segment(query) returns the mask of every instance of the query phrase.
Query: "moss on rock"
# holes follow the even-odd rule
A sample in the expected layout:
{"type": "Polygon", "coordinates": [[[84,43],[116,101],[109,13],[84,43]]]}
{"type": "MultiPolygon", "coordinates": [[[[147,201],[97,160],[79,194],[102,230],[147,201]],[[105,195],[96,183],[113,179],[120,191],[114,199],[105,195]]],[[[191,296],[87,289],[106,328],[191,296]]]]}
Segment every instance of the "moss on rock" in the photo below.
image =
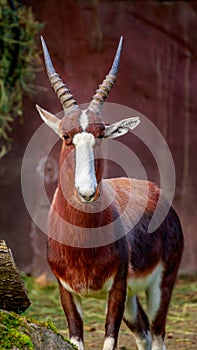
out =
{"type": "Polygon", "coordinates": [[[20,349],[27,350],[55,350],[73,350],[74,348],[71,344],[64,339],[61,334],[59,334],[52,322],[50,320],[46,322],[39,322],[35,320],[28,320],[24,317],[16,314],[12,312],[11,313],[1,310],[0,311],[0,349],[4,350],[5,349],[16,350],[20,349]]]}

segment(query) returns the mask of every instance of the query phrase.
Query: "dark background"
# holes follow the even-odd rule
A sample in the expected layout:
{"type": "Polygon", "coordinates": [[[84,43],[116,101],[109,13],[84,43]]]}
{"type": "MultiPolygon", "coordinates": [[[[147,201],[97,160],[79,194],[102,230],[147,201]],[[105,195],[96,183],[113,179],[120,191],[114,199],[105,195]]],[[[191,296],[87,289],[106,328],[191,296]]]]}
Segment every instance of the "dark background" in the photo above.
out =
{"type": "MultiPolygon", "coordinates": [[[[197,109],[196,89],[197,75],[197,1],[66,1],[60,0],[28,1],[23,2],[32,7],[36,18],[45,24],[42,34],[46,41],[56,69],[71,90],[78,104],[90,101],[96,89],[108,72],[120,37],[124,35],[124,45],[117,82],[107,101],[122,104],[137,110],[152,120],[167,141],[173,156],[176,170],[176,190],[174,205],[180,216],[185,236],[185,249],[181,267],[182,272],[192,273],[197,271],[197,236],[196,231],[197,187],[196,183],[197,121],[196,113],[197,109]]],[[[31,98],[25,96],[24,122],[22,126],[16,123],[13,130],[14,142],[11,152],[1,160],[0,169],[0,225],[1,239],[4,238],[12,249],[18,267],[26,272],[38,275],[47,270],[45,258],[45,237],[34,225],[26,209],[21,192],[20,174],[23,155],[29,140],[37,128],[42,124],[35,107],[36,103],[53,113],[58,113],[61,109],[59,101],[50,87],[42,62],[43,71],[37,73],[36,84],[46,87],[46,91],[40,92],[31,98]]],[[[138,154],[147,172],[149,179],[159,183],[156,165],[152,156],[144,146],[128,134],[123,141],[131,145],[138,154]]],[[[36,203],[35,209],[42,217],[42,210],[49,210],[39,195],[40,172],[35,168],[35,187],[32,200],[36,203]]],[[[57,150],[53,150],[52,161],[46,171],[50,177],[57,163],[57,150]]],[[[47,185],[50,197],[55,187],[55,181],[53,176],[47,185]]],[[[107,167],[109,176],[121,170],[112,165],[107,167]]],[[[40,147],[44,147],[43,139],[40,147]]],[[[32,154],[32,161],[36,155],[32,154]]]]}

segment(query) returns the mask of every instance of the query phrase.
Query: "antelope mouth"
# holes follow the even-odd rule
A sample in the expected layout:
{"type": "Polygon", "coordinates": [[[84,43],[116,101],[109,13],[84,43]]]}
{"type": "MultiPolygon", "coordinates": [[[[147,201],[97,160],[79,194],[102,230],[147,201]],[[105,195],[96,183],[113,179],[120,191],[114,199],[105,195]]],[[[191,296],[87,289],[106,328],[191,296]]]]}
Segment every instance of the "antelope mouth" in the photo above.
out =
{"type": "Polygon", "coordinates": [[[76,189],[75,192],[75,196],[80,203],[87,203],[85,204],[91,203],[97,200],[99,197],[100,196],[99,193],[98,187],[97,187],[95,192],[89,195],[85,195],[81,193],[80,192],[80,191],[76,189]]]}

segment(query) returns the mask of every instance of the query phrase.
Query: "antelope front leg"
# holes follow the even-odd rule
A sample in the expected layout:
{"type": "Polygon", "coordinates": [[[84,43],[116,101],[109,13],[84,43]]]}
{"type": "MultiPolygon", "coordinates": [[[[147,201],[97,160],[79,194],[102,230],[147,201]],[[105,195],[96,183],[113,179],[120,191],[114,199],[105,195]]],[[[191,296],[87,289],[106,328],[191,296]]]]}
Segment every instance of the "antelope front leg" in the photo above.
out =
{"type": "Polygon", "coordinates": [[[71,342],[77,346],[78,350],[84,350],[83,339],[83,322],[81,312],[80,304],[80,300],[75,296],[74,296],[64,288],[60,281],[58,281],[59,283],[60,293],[62,305],[67,319],[69,331],[69,337],[71,342]]]}
{"type": "Polygon", "coordinates": [[[115,350],[117,346],[117,344],[118,334],[123,315],[126,296],[126,278],[124,279],[120,279],[120,277],[116,277],[111,290],[109,294],[108,307],[105,326],[105,338],[103,348],[102,350],[115,350]]]}

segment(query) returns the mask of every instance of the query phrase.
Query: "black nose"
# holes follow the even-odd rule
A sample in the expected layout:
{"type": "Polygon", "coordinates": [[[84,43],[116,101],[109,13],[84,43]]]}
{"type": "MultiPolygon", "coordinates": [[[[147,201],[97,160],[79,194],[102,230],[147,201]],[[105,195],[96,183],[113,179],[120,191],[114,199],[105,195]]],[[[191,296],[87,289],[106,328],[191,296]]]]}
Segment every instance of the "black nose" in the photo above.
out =
{"type": "Polygon", "coordinates": [[[92,198],[94,198],[96,192],[92,193],[94,194],[88,195],[82,195],[79,191],[79,194],[84,200],[88,202],[91,201],[92,198]]]}

